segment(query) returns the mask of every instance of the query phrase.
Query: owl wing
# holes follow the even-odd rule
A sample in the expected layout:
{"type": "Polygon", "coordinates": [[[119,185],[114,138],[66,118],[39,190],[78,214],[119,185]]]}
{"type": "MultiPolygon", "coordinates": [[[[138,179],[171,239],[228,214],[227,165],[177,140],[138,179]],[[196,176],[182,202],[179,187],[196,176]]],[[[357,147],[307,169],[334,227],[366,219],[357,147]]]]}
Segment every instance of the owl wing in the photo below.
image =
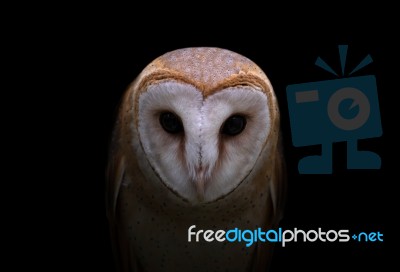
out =
{"type": "Polygon", "coordinates": [[[119,202],[119,195],[123,181],[125,177],[125,158],[119,146],[120,135],[119,130],[120,128],[118,121],[113,134],[112,141],[110,146],[109,159],[106,174],[106,210],[109,226],[112,248],[117,269],[120,272],[143,271],[138,268],[134,252],[131,252],[129,244],[129,240],[126,233],[122,227],[122,218],[120,217],[118,208],[119,202]]]}
{"type": "Polygon", "coordinates": [[[270,181],[270,191],[272,203],[273,210],[272,217],[272,227],[277,227],[280,221],[283,217],[284,208],[286,199],[287,175],[286,165],[283,154],[283,149],[282,138],[283,137],[279,136],[277,149],[276,150],[275,163],[273,171],[273,177],[270,181]]]}
{"type": "Polygon", "coordinates": [[[118,124],[114,131],[114,135],[113,135],[108,158],[109,159],[107,167],[106,176],[106,211],[108,220],[111,239],[112,249],[114,256],[115,261],[117,265],[117,271],[128,271],[123,268],[122,260],[128,256],[123,256],[123,252],[126,251],[128,245],[124,245],[124,242],[118,229],[119,227],[118,223],[117,206],[117,202],[120,189],[125,172],[125,162],[123,155],[119,152],[118,143],[119,138],[116,132],[118,129],[118,124]]]}
{"type": "MultiPolygon", "coordinates": [[[[108,220],[115,219],[116,213],[116,209],[119,191],[124,177],[125,171],[125,160],[123,156],[118,150],[115,143],[112,143],[111,146],[112,146],[110,151],[106,174],[106,209],[108,220]]],[[[116,141],[115,137],[112,141],[116,141]]]]}
{"type": "MultiPolygon", "coordinates": [[[[283,150],[281,141],[281,137],[279,137],[278,145],[274,158],[275,165],[273,167],[269,182],[270,186],[270,197],[266,199],[270,202],[267,206],[269,210],[265,212],[269,215],[266,219],[266,221],[263,225],[263,230],[276,229],[283,216],[284,207],[286,196],[286,187],[287,183],[286,166],[283,155],[283,150]]],[[[256,245],[256,250],[254,255],[253,264],[251,271],[253,272],[260,271],[265,271],[266,267],[270,267],[272,259],[274,244],[266,242],[258,242],[256,245]]]]}

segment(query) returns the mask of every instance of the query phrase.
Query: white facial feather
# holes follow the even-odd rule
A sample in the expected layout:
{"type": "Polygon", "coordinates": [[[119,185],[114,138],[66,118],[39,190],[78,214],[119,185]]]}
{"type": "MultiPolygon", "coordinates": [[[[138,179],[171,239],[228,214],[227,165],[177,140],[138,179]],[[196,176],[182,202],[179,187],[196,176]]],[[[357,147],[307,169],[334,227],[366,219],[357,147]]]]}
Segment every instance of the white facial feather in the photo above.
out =
{"type": "Polygon", "coordinates": [[[159,177],[166,185],[184,198],[194,203],[199,201],[196,184],[201,179],[205,180],[204,195],[202,201],[208,202],[223,196],[235,189],[249,174],[256,164],[270,130],[270,120],[267,97],[263,92],[250,87],[235,87],[222,90],[203,99],[202,93],[191,85],[171,81],[152,85],[139,97],[139,137],[148,161],[159,177]],[[160,113],[166,111],[173,112],[181,118],[184,128],[184,135],[170,134],[164,131],[159,121],[160,113]],[[226,119],[235,114],[240,114],[246,116],[247,124],[241,134],[235,136],[221,135],[221,129],[226,119]]]}

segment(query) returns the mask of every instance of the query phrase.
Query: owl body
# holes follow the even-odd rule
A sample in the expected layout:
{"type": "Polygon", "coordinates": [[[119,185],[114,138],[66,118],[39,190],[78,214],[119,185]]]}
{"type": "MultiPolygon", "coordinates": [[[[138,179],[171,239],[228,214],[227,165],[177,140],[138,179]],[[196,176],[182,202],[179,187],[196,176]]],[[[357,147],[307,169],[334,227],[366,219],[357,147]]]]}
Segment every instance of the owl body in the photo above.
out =
{"type": "Polygon", "coordinates": [[[275,228],[281,218],[284,189],[283,161],[279,147],[279,111],[271,84],[261,69],[247,58],[227,50],[216,48],[188,48],[170,52],[158,58],[147,66],[128,89],[123,99],[113,136],[108,171],[107,196],[107,209],[116,260],[120,271],[265,271],[271,257],[271,245],[267,243],[256,243],[249,247],[242,243],[229,242],[188,241],[188,228],[195,224],[196,230],[263,229],[275,228]]]}

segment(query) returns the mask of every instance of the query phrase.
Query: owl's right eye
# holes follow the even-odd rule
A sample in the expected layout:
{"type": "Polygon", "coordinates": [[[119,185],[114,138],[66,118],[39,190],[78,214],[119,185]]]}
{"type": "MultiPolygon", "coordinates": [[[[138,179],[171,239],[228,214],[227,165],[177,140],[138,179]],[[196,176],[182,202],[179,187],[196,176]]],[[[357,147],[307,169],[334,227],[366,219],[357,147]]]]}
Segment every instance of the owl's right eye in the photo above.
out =
{"type": "Polygon", "coordinates": [[[171,112],[164,112],[160,114],[159,120],[162,127],[165,131],[172,134],[176,134],[182,132],[183,130],[183,126],[181,121],[179,117],[175,114],[171,112]]]}

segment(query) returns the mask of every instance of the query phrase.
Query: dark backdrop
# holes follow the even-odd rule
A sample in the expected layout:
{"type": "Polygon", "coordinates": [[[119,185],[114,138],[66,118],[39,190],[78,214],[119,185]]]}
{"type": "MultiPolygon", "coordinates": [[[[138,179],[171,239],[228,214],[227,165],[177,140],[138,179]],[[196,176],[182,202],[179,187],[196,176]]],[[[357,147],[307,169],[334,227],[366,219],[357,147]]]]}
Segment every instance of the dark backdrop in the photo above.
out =
{"type": "Polygon", "coordinates": [[[74,223],[70,226],[79,235],[71,234],[75,249],[70,251],[66,261],[90,269],[98,268],[113,272],[113,262],[104,205],[105,173],[108,145],[118,103],[125,89],[148,63],[163,53],[179,48],[197,46],[214,46],[228,49],[248,57],[260,66],[271,80],[280,105],[285,154],[288,168],[288,196],[284,219],[281,225],[283,229],[301,228],[306,230],[320,227],[324,229],[348,229],[352,232],[367,231],[379,231],[384,234],[384,243],[290,243],[284,248],[277,246],[272,265],[272,271],[290,271],[294,266],[296,270],[315,271],[324,271],[328,268],[340,271],[344,270],[369,271],[376,267],[383,271],[391,239],[388,220],[394,205],[390,196],[389,184],[395,180],[388,175],[391,166],[389,155],[393,149],[390,140],[390,122],[394,119],[393,110],[388,105],[392,97],[389,81],[389,66],[390,52],[379,27],[370,31],[360,28],[343,33],[336,29],[326,31],[292,28],[270,31],[271,26],[259,24],[257,31],[247,31],[245,26],[235,32],[235,27],[225,26],[207,29],[183,30],[179,24],[153,29],[149,26],[140,29],[126,18],[122,22],[105,18],[101,24],[94,22],[81,30],[75,46],[81,53],[76,66],[84,83],[71,90],[86,114],[77,116],[83,129],[76,132],[82,147],[76,155],[85,175],[80,175],[78,195],[71,197],[69,205],[77,211],[69,216],[74,223]],[[333,175],[299,175],[297,169],[298,160],[304,156],[319,153],[319,146],[296,148],[292,146],[285,89],[290,84],[331,79],[336,78],[313,64],[319,55],[338,72],[340,68],[338,49],[338,44],[349,44],[347,67],[353,67],[369,53],[375,61],[354,75],[376,75],[383,130],[383,135],[379,138],[360,141],[361,148],[377,152],[382,157],[382,168],[378,170],[346,170],[346,144],[337,142],[333,146],[333,175]]]}

